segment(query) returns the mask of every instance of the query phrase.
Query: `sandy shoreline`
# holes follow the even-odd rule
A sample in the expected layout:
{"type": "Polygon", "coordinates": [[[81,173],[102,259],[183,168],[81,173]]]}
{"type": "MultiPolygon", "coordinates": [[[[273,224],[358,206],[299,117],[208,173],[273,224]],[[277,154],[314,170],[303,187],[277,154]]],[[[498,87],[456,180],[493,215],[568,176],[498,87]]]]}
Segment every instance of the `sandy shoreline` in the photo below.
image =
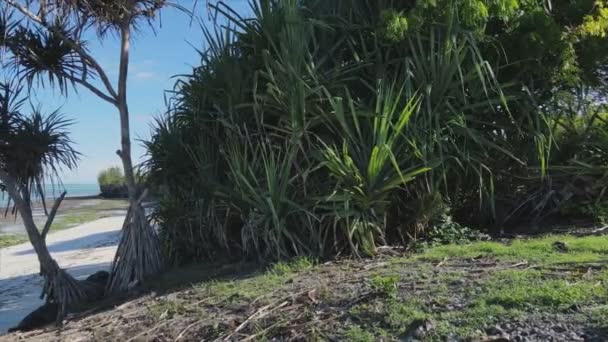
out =
{"type": "MultiPolygon", "coordinates": [[[[47,243],[52,255],[62,268],[74,276],[81,279],[100,270],[108,269],[113,258],[120,235],[120,231],[125,215],[119,215],[100,219],[71,228],[48,234],[47,243]]],[[[42,286],[42,279],[39,275],[39,264],[35,253],[29,243],[27,243],[0,249],[0,333],[15,325],[27,314],[43,303],[39,298],[42,286]]]]}

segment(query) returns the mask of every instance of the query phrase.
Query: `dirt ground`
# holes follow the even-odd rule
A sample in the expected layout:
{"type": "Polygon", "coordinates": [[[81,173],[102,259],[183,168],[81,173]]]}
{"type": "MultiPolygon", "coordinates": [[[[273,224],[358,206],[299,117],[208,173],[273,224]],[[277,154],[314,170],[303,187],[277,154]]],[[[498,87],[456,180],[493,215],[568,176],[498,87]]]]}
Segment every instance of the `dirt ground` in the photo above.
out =
{"type": "Polygon", "coordinates": [[[379,256],[373,259],[320,262],[304,259],[258,268],[246,263],[226,265],[197,265],[165,273],[127,300],[105,303],[97,309],[69,317],[63,327],[4,336],[1,341],[25,340],[30,341],[285,341],[602,341],[608,340],[608,237],[558,235],[536,238],[433,247],[417,254],[411,254],[397,248],[381,248],[379,256]]]}

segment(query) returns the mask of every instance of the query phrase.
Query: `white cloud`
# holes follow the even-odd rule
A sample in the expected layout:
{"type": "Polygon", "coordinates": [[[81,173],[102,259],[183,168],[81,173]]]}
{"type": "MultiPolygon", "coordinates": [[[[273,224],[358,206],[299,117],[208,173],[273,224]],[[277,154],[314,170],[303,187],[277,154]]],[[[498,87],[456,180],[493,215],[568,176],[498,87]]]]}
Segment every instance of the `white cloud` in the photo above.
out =
{"type": "Polygon", "coordinates": [[[146,71],[135,72],[135,78],[141,80],[147,80],[152,79],[156,77],[156,75],[154,72],[146,71]]]}

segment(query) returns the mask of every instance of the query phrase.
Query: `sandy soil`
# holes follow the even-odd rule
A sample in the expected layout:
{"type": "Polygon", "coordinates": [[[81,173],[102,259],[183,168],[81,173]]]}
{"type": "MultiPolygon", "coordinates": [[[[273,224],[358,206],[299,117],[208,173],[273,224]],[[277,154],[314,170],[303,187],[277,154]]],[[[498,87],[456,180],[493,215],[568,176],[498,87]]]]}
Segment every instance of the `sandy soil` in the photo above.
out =
{"type": "MultiPolygon", "coordinates": [[[[101,219],[68,229],[49,234],[47,238],[47,244],[52,255],[61,267],[77,278],[82,279],[97,271],[109,268],[117,245],[124,216],[114,216],[101,219]]],[[[39,297],[42,287],[42,279],[39,275],[39,264],[35,253],[28,241],[28,243],[0,249],[0,332],[4,332],[9,328],[17,324],[23,317],[43,303],[39,297]]]]}

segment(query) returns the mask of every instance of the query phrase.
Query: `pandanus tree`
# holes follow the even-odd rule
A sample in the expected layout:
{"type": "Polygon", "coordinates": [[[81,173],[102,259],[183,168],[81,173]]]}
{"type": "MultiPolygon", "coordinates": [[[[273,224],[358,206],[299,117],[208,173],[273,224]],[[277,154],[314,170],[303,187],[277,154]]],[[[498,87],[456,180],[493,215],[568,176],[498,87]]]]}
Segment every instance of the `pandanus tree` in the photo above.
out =
{"type": "Polygon", "coordinates": [[[116,152],[121,159],[128,191],[130,206],[123,228],[123,233],[113,265],[109,291],[124,290],[134,283],[141,282],[146,276],[159,272],[162,264],[156,236],[146,217],[136,183],[131,153],[129,110],[127,99],[127,86],[130,46],[133,31],[145,25],[152,25],[160,10],[168,4],[163,0],[50,0],[39,1],[22,0],[5,0],[0,5],[5,13],[0,22],[0,32],[1,42],[8,54],[7,63],[30,86],[34,84],[55,86],[65,94],[72,88],[83,88],[115,107],[119,115],[121,132],[121,149],[116,152]],[[116,82],[112,82],[109,75],[89,49],[85,36],[102,40],[110,36],[118,37],[120,58],[116,82]]]}
{"type": "Polygon", "coordinates": [[[76,280],[63,270],[59,266],[49,253],[45,239],[64,194],[58,198],[44,226],[40,230],[34,221],[32,211],[32,199],[34,194],[38,194],[45,182],[57,179],[58,172],[63,168],[71,169],[76,166],[78,154],[72,147],[72,142],[67,133],[71,122],[67,120],[57,111],[45,116],[36,107],[30,115],[23,115],[24,98],[20,95],[24,88],[13,82],[0,83],[0,190],[8,192],[9,198],[9,205],[13,205],[21,217],[29,239],[38,257],[41,267],[41,274],[46,279],[42,295],[49,302],[53,302],[59,305],[59,317],[60,319],[69,307],[86,299],[86,289],[82,288],[76,280]]]}

